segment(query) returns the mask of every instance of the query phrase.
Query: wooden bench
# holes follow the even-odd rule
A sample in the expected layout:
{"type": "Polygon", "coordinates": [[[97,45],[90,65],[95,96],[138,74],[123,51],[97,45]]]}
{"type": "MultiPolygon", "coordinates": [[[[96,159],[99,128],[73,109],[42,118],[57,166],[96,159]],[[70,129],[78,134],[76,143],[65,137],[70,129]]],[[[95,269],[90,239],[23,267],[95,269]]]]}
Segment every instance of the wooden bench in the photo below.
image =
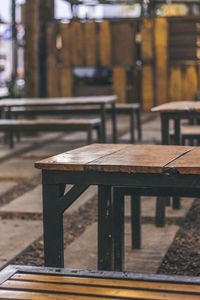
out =
{"type": "MultiPolygon", "coordinates": [[[[185,125],[181,127],[181,144],[184,145],[188,142],[189,145],[194,145],[196,141],[197,146],[198,145],[200,144],[200,125],[185,125]]],[[[171,142],[174,143],[174,132],[172,131],[170,131],[170,134],[171,142]]]]}
{"type": "Polygon", "coordinates": [[[83,131],[87,132],[88,135],[87,140],[89,145],[92,141],[92,130],[96,130],[97,132],[99,142],[101,142],[101,121],[98,117],[97,119],[79,119],[57,120],[29,120],[21,119],[17,120],[3,119],[0,120],[0,131],[8,132],[10,148],[14,148],[14,141],[13,137],[14,133],[26,131],[62,131],[66,132],[83,131]]]}
{"type": "MultiPolygon", "coordinates": [[[[26,116],[33,117],[37,115],[66,115],[71,114],[80,115],[84,114],[88,115],[89,114],[99,114],[100,110],[98,106],[92,105],[88,105],[86,106],[70,106],[62,107],[64,106],[48,107],[13,107],[9,113],[15,118],[26,116]]],[[[137,128],[137,138],[140,142],[142,138],[141,122],[140,111],[140,103],[127,103],[123,104],[120,103],[116,104],[116,114],[129,115],[130,119],[130,139],[131,143],[135,143],[135,138],[134,129],[137,128]]],[[[112,113],[112,109],[113,108],[109,107],[105,109],[110,113],[112,113]]]]}
{"type": "Polygon", "coordinates": [[[195,300],[200,299],[200,277],[173,276],[133,273],[114,272],[77,270],[34,267],[17,266],[11,265],[0,272],[0,299],[51,299],[84,300],[89,299],[93,300],[100,299],[128,299],[165,300],[195,300]]]}

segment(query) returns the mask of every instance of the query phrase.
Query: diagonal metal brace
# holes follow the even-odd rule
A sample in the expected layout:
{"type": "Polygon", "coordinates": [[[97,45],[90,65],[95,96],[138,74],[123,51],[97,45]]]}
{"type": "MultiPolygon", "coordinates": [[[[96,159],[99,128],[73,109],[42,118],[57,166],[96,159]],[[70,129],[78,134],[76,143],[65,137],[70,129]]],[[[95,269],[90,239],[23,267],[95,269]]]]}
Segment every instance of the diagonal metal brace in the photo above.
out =
{"type": "Polygon", "coordinates": [[[89,187],[89,185],[77,184],[75,184],[65,195],[61,197],[58,203],[57,209],[58,213],[62,214],[78,197],[89,187]]]}

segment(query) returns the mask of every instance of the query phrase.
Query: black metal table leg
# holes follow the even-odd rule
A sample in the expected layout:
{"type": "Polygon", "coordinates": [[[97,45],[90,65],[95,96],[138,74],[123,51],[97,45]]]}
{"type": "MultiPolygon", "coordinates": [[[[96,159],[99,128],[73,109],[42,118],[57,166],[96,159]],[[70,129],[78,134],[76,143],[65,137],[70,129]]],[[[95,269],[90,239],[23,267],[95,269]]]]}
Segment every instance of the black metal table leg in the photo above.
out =
{"type": "Polygon", "coordinates": [[[130,126],[131,140],[132,145],[135,141],[134,135],[134,131],[135,125],[134,122],[135,124],[134,120],[135,122],[134,117],[134,112],[135,114],[134,110],[132,110],[130,116],[130,126]]]}
{"type": "Polygon", "coordinates": [[[174,137],[175,145],[179,145],[181,144],[181,140],[180,125],[180,119],[175,119],[174,122],[174,137]]]}
{"type": "Polygon", "coordinates": [[[117,143],[117,129],[116,114],[116,110],[115,103],[112,103],[112,123],[113,139],[113,143],[117,143]]]}
{"type": "MultiPolygon", "coordinates": [[[[168,114],[161,113],[161,123],[162,139],[162,145],[167,145],[171,144],[169,142],[169,119],[167,115],[168,114]]],[[[171,198],[167,197],[165,199],[165,203],[168,207],[170,204],[170,199],[171,198]]],[[[159,201],[158,199],[157,203],[159,201]]],[[[164,226],[163,224],[162,226],[164,226]]],[[[164,203],[164,200],[163,201],[164,203]]]]}
{"type": "Polygon", "coordinates": [[[165,224],[165,205],[166,197],[157,197],[156,206],[156,226],[161,227],[163,227],[165,224]]]}
{"type": "Polygon", "coordinates": [[[168,145],[169,143],[169,120],[167,116],[165,115],[167,114],[161,113],[161,122],[162,138],[162,145],[168,145]]]}
{"type": "Polygon", "coordinates": [[[114,270],[117,271],[123,271],[124,265],[124,193],[118,188],[114,188],[114,192],[113,213],[113,222],[114,248],[114,270]]]}
{"type": "Polygon", "coordinates": [[[132,237],[132,248],[135,249],[140,249],[141,247],[141,209],[140,196],[136,195],[134,195],[134,189],[133,192],[131,194],[131,219],[132,237]]]}
{"type": "Polygon", "coordinates": [[[113,238],[113,213],[112,215],[113,208],[112,210],[113,204],[113,188],[110,186],[106,186],[102,185],[98,187],[98,269],[101,270],[113,270],[113,259],[114,255],[113,238]]]}
{"type": "MultiPolygon", "coordinates": [[[[175,145],[179,145],[181,144],[181,140],[180,125],[180,119],[175,119],[174,122],[174,133],[175,139],[174,137],[175,143],[175,145]]],[[[173,209],[180,209],[180,197],[173,197],[173,203],[172,205],[173,209]]]]}
{"type": "Polygon", "coordinates": [[[57,209],[57,204],[59,200],[61,194],[63,193],[64,187],[63,185],[53,184],[51,185],[43,184],[43,219],[44,241],[44,248],[45,266],[50,267],[57,267],[64,268],[64,253],[63,232],[63,216],[57,209]]]}
{"type": "Polygon", "coordinates": [[[142,140],[142,136],[141,121],[140,108],[138,108],[136,112],[137,124],[138,138],[139,142],[140,141],[142,140]]]}
{"type": "Polygon", "coordinates": [[[105,106],[103,103],[101,106],[101,115],[102,131],[102,137],[103,143],[106,143],[106,122],[105,113],[106,115],[105,110],[105,106]]]}

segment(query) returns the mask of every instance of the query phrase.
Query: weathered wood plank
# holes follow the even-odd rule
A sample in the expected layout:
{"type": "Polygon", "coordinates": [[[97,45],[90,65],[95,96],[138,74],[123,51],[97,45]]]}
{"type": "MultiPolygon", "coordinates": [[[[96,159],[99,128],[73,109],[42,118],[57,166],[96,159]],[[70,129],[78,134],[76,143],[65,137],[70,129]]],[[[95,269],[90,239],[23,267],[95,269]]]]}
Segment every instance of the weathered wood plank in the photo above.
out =
{"type": "Polygon", "coordinates": [[[197,95],[198,84],[197,71],[196,66],[186,66],[184,71],[183,74],[183,100],[195,100],[197,95]]]}
{"type": "Polygon", "coordinates": [[[182,73],[181,66],[172,66],[170,67],[169,84],[169,100],[172,101],[179,101],[183,99],[183,92],[182,77],[182,73]]]}
{"type": "Polygon", "coordinates": [[[111,25],[112,39],[112,62],[114,66],[131,66],[135,65],[136,55],[136,44],[135,35],[136,31],[134,26],[130,23],[120,22],[114,23],[114,21],[111,25]]]}
{"type": "Polygon", "coordinates": [[[154,106],[154,88],[153,83],[154,79],[153,74],[153,69],[152,65],[148,64],[149,65],[144,65],[142,69],[142,83],[141,81],[142,89],[142,103],[143,109],[148,111],[149,110],[154,106]]]}
{"type": "Polygon", "coordinates": [[[168,98],[168,23],[166,19],[162,18],[155,18],[154,23],[154,34],[155,54],[156,58],[155,61],[156,75],[155,73],[156,83],[156,99],[157,105],[161,104],[166,102],[168,98]]]}
{"type": "Polygon", "coordinates": [[[149,289],[153,289],[169,291],[196,292],[200,292],[200,285],[183,284],[162,282],[162,283],[157,281],[153,282],[144,281],[122,280],[98,278],[79,277],[67,276],[46,275],[38,274],[28,274],[16,273],[12,278],[12,280],[16,280],[42,282],[66,283],[77,284],[98,285],[116,287],[142,288],[149,289]]]}
{"type": "Polygon", "coordinates": [[[73,78],[72,69],[70,68],[61,68],[60,71],[60,96],[63,97],[72,97],[73,95],[73,78]]]}
{"type": "Polygon", "coordinates": [[[85,57],[86,65],[89,66],[96,66],[97,64],[97,26],[95,21],[89,22],[89,21],[84,24],[85,34],[84,38],[85,38],[84,42],[85,46],[85,57]]]}
{"type": "Polygon", "coordinates": [[[69,24],[65,24],[61,23],[60,25],[59,23],[59,29],[61,40],[60,58],[62,66],[66,68],[69,68],[71,64],[70,44],[70,31],[69,24]]]}
{"type": "Polygon", "coordinates": [[[25,13],[26,16],[25,21],[25,37],[26,35],[25,52],[25,93],[26,97],[39,97],[39,0],[31,1],[33,0],[26,0],[25,13]]]}
{"type": "Polygon", "coordinates": [[[54,23],[52,23],[47,26],[47,93],[48,97],[59,97],[60,95],[59,76],[59,71],[57,65],[57,50],[56,46],[57,30],[57,25],[54,23]]]}
{"type": "Polygon", "coordinates": [[[153,20],[151,19],[144,18],[142,19],[141,28],[141,58],[144,62],[149,60],[153,59],[154,56],[153,51],[153,20]]]}
{"type": "Polygon", "coordinates": [[[124,67],[116,66],[118,67],[113,67],[113,86],[114,94],[116,94],[118,96],[119,102],[124,103],[126,102],[127,92],[126,87],[127,89],[126,75],[126,71],[124,67]]]}
{"type": "Polygon", "coordinates": [[[100,58],[100,65],[105,67],[106,66],[111,66],[112,64],[112,59],[111,52],[112,50],[111,34],[110,22],[108,21],[104,21],[99,24],[99,48],[100,54],[99,52],[100,58]]]}
{"type": "Polygon", "coordinates": [[[71,24],[70,28],[70,32],[71,50],[71,55],[72,65],[75,66],[83,66],[84,64],[84,39],[83,24],[77,21],[73,21],[71,24]]]}

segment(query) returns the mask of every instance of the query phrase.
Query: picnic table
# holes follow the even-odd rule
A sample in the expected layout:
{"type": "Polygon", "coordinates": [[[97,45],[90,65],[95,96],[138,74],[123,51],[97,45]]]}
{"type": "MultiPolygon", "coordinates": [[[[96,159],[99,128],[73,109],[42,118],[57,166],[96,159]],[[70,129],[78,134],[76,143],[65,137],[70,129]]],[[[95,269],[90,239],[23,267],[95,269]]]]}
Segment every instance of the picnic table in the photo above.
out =
{"type": "Polygon", "coordinates": [[[116,114],[115,103],[118,97],[114,95],[109,95],[107,96],[98,96],[80,97],[58,98],[10,98],[0,101],[0,110],[4,111],[7,110],[7,116],[10,117],[11,111],[13,107],[54,107],[61,106],[65,107],[70,106],[85,106],[90,105],[99,106],[99,113],[101,117],[102,125],[102,138],[105,143],[106,141],[106,126],[105,122],[107,111],[107,107],[112,108],[112,124],[113,142],[115,143],[117,139],[116,118],[116,114]]]}
{"type": "MultiPolygon", "coordinates": [[[[54,267],[64,267],[63,231],[62,216],[64,211],[91,185],[98,185],[98,270],[123,270],[124,254],[124,217],[123,212],[124,200],[123,202],[124,191],[121,193],[117,190],[126,188],[126,193],[131,193],[136,195],[163,196],[179,196],[194,197],[200,195],[200,147],[153,145],[98,144],[94,144],[60,154],[40,161],[35,163],[36,168],[42,169],[43,195],[44,250],[45,258],[45,266],[54,267]],[[72,184],[73,186],[70,191],[64,194],[66,184],[72,184]]],[[[135,224],[137,230],[137,224],[135,224]]]]}
{"type": "Polygon", "coordinates": [[[186,119],[190,120],[191,119],[200,118],[200,101],[178,101],[176,102],[172,102],[163,104],[152,108],[151,111],[154,112],[159,112],[161,116],[162,138],[162,144],[166,145],[170,143],[169,141],[170,131],[169,125],[169,121],[172,120],[174,121],[174,143],[177,145],[181,144],[181,120],[186,119]]]}
{"type": "Polygon", "coordinates": [[[35,300],[42,299],[64,299],[73,300],[100,299],[104,300],[109,299],[131,299],[162,300],[166,299],[171,300],[197,300],[200,296],[200,277],[172,276],[134,273],[104,272],[81,270],[77,270],[24,266],[10,265],[0,272],[0,299],[31,299],[35,300]]]}

